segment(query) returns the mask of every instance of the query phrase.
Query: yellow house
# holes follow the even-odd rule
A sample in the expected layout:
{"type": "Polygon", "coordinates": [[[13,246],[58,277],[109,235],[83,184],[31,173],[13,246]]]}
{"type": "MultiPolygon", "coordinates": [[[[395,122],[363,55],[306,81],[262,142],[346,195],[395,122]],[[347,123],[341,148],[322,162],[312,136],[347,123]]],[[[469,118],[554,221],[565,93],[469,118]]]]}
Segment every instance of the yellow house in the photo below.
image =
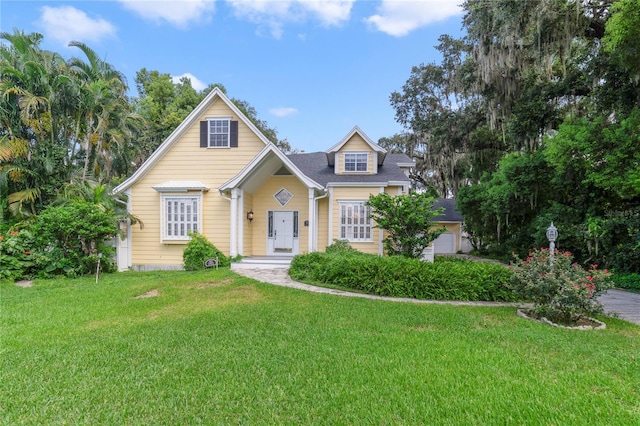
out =
{"type": "Polygon", "coordinates": [[[415,165],[405,154],[391,154],[370,140],[358,127],[354,127],[344,138],[325,152],[305,153],[286,155],[267,139],[217,87],[192,112],[133,175],[113,191],[128,195],[128,211],[142,220],[144,228],[123,224],[123,236],[117,243],[118,270],[135,269],[172,269],[181,267],[183,252],[191,231],[198,231],[228,256],[290,256],[305,252],[322,251],[336,239],[347,240],[355,248],[366,253],[383,254],[382,232],[373,225],[366,203],[371,193],[403,194],[409,190],[409,169],[415,165]]]}

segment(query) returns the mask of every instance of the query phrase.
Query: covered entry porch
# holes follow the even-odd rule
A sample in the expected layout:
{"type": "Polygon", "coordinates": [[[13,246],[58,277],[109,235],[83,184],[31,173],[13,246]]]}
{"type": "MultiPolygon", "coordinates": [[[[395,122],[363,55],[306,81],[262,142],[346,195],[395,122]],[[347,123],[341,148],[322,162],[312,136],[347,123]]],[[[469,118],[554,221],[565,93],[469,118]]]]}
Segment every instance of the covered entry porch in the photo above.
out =
{"type": "Polygon", "coordinates": [[[221,196],[229,201],[230,227],[230,256],[289,258],[299,253],[311,252],[317,250],[317,241],[318,225],[317,221],[318,199],[323,198],[327,195],[321,186],[300,172],[287,157],[274,146],[267,146],[252,162],[235,177],[218,188],[221,196]]]}

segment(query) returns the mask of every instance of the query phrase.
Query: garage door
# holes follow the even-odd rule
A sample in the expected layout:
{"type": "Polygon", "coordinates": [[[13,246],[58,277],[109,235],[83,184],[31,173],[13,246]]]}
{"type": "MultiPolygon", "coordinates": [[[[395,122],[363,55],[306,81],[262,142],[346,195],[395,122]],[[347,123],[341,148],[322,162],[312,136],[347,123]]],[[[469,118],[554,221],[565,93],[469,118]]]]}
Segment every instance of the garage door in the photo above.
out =
{"type": "Polygon", "coordinates": [[[456,235],[451,232],[445,232],[438,237],[434,242],[434,252],[437,254],[452,254],[456,253],[456,235]]]}

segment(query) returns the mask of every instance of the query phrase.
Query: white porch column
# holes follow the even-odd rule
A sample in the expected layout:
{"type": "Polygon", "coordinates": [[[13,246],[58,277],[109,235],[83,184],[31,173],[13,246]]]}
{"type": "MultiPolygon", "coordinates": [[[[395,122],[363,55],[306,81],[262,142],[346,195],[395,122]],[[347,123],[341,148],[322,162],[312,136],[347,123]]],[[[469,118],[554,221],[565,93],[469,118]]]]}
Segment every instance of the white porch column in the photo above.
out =
{"type": "Polygon", "coordinates": [[[314,197],[315,197],[315,193],[314,189],[310,188],[308,190],[309,206],[309,210],[308,219],[309,223],[308,230],[308,252],[310,253],[314,251],[314,243],[316,232],[315,202],[314,197]]]}
{"type": "MultiPolygon", "coordinates": [[[[384,231],[380,228],[378,228],[378,246],[379,244],[378,251],[378,253],[381,257],[384,253],[383,236],[384,231]]],[[[380,187],[379,190],[380,193],[384,193],[385,189],[384,187],[380,187]]]]}
{"type": "Polygon", "coordinates": [[[238,255],[238,249],[237,251],[238,241],[238,196],[239,190],[235,188],[231,190],[231,200],[230,223],[230,256],[234,257],[238,255]]]}
{"type": "Polygon", "coordinates": [[[244,193],[243,189],[238,189],[238,207],[237,218],[238,222],[237,250],[237,254],[243,255],[244,251],[244,223],[243,221],[245,212],[244,193]]]}
{"type": "Polygon", "coordinates": [[[329,200],[328,201],[329,205],[328,212],[328,237],[327,244],[330,245],[333,243],[333,215],[334,211],[333,206],[334,199],[333,198],[333,187],[329,187],[328,190],[329,194],[328,196],[329,200]]]}

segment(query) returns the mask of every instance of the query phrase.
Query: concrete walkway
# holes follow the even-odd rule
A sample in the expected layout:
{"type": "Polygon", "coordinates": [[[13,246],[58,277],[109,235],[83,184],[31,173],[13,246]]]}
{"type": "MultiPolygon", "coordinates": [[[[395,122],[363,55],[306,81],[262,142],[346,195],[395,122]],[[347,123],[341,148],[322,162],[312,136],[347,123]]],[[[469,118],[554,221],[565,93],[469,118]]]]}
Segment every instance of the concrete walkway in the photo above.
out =
{"type": "MultiPolygon", "coordinates": [[[[397,302],[405,302],[421,304],[439,304],[477,306],[503,306],[524,307],[528,304],[499,302],[476,302],[454,301],[422,300],[407,298],[386,297],[345,291],[309,285],[292,280],[287,273],[287,268],[257,268],[255,269],[234,269],[234,272],[244,276],[275,285],[293,288],[318,293],[330,294],[349,297],[356,297],[397,302]]],[[[640,325],[640,294],[633,293],[621,290],[607,290],[609,291],[599,299],[603,304],[606,313],[636,324],[640,325]]]]}

